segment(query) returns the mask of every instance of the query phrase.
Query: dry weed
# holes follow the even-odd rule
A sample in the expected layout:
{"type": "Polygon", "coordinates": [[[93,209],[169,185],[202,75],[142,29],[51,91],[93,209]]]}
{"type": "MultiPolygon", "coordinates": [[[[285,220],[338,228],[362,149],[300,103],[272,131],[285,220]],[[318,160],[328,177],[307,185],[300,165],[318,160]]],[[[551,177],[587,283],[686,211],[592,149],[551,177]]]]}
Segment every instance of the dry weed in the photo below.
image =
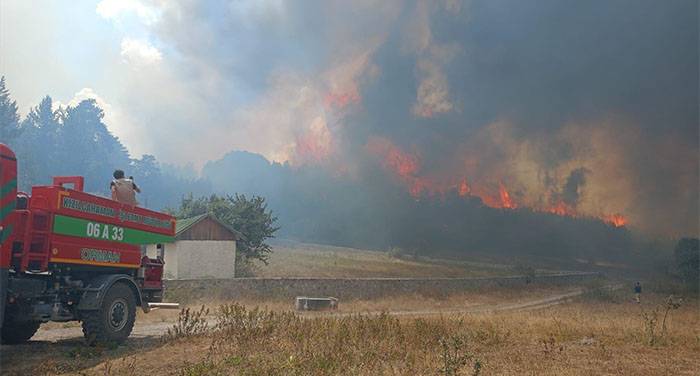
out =
{"type": "Polygon", "coordinates": [[[202,305],[199,310],[195,310],[187,308],[181,310],[176,323],[173,327],[168,329],[166,333],[163,337],[163,340],[171,340],[184,337],[199,335],[207,332],[208,326],[207,317],[209,313],[209,309],[202,305]]]}

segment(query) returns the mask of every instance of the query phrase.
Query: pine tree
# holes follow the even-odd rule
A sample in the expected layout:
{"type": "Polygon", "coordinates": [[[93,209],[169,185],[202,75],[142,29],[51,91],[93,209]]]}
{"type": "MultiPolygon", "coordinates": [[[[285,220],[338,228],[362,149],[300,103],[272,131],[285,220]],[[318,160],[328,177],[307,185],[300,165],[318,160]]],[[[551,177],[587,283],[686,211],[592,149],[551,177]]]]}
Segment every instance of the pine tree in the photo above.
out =
{"type": "Polygon", "coordinates": [[[40,133],[50,145],[53,145],[56,139],[60,124],[59,121],[59,116],[58,112],[53,110],[53,102],[51,97],[47,95],[42,100],[39,105],[31,109],[27,117],[27,121],[31,123],[31,125],[38,129],[42,129],[40,133]]]}
{"type": "Polygon", "coordinates": [[[59,173],[69,175],[83,175],[86,180],[86,189],[91,192],[106,194],[108,189],[112,173],[115,169],[126,169],[131,163],[128,152],[119,139],[110,133],[103,121],[104,113],[93,98],[81,101],[77,106],[67,108],[61,135],[61,149],[64,155],[59,159],[64,163],[59,173]]]}
{"type": "Polygon", "coordinates": [[[3,75],[0,79],[0,142],[9,143],[13,141],[20,133],[19,122],[19,116],[16,101],[11,100],[9,91],[6,87],[5,78],[3,75]]]}
{"type": "Polygon", "coordinates": [[[51,170],[60,156],[61,146],[59,142],[60,123],[58,111],[53,111],[53,102],[50,96],[45,96],[38,106],[32,108],[27,116],[21,123],[21,134],[16,141],[16,151],[20,157],[21,164],[20,175],[22,186],[26,189],[32,185],[41,184],[48,184],[51,180],[52,175],[51,170]],[[37,152],[37,145],[41,145],[41,153],[37,152]]]}

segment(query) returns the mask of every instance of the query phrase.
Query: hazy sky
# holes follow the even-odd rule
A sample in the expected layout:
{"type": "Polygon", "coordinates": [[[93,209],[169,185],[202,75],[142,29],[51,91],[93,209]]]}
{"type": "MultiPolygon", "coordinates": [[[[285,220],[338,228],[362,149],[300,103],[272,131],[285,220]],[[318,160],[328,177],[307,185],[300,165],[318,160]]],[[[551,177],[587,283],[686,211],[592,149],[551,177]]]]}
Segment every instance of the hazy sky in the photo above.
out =
{"type": "Polygon", "coordinates": [[[47,93],[64,105],[88,97],[96,97],[107,113],[106,125],[121,138],[133,154],[152,153],[165,162],[202,164],[238,147],[278,160],[289,160],[302,134],[332,128],[341,116],[327,98],[331,94],[370,107],[391,98],[385,111],[403,111],[401,122],[455,116],[480,126],[516,112],[529,122],[541,121],[540,113],[547,110],[550,121],[564,123],[584,112],[640,114],[662,95],[645,100],[637,93],[649,89],[681,92],[671,94],[669,102],[679,103],[673,96],[691,97],[686,88],[678,88],[669,68],[681,75],[695,62],[682,55],[666,56],[684,49],[690,57],[698,47],[688,49],[681,32],[688,31],[688,22],[697,21],[697,2],[677,0],[667,8],[655,1],[536,2],[525,5],[517,1],[382,1],[378,0],[342,1],[232,0],[228,1],[166,0],[35,1],[1,0],[0,5],[0,69],[24,114],[47,93]],[[384,87],[379,100],[367,101],[364,96],[377,97],[370,85],[380,81],[384,87]],[[406,110],[395,104],[405,98],[412,103],[406,110]],[[558,109],[577,107],[575,115],[558,109]],[[610,73],[594,75],[608,65],[610,73]],[[656,36],[646,44],[637,42],[656,36]]]}
{"type": "MultiPolygon", "coordinates": [[[[295,128],[313,127],[312,123],[326,122],[322,98],[329,85],[350,85],[358,65],[363,65],[371,45],[376,45],[385,26],[381,24],[383,14],[399,12],[399,3],[360,1],[351,6],[323,5],[317,16],[325,12],[352,8],[371,20],[372,27],[365,31],[346,18],[345,25],[319,24],[316,32],[308,22],[320,2],[302,2],[294,4],[276,0],[224,1],[161,1],[157,0],[41,1],[2,0],[0,4],[0,69],[23,115],[47,93],[61,104],[70,104],[89,97],[96,98],[105,111],[107,127],[121,139],[133,154],[152,153],[163,162],[201,165],[234,149],[244,149],[262,153],[270,159],[287,160],[295,144],[295,128]],[[341,47],[332,44],[364,35],[375,39],[341,47]],[[321,78],[317,75],[337,68],[334,77],[321,78]]],[[[346,12],[337,12],[335,20],[344,19],[346,12]]]]}
{"type": "Polygon", "coordinates": [[[3,0],[0,4],[0,71],[5,76],[12,95],[17,101],[23,116],[46,95],[63,104],[69,104],[90,97],[99,99],[99,103],[105,108],[107,125],[115,134],[124,139],[132,151],[138,153],[154,151],[151,145],[143,143],[134,122],[126,115],[129,109],[124,106],[123,99],[129,92],[128,81],[140,75],[139,69],[145,64],[161,64],[160,52],[151,44],[146,27],[138,15],[138,3],[126,1],[80,1],[76,2],[3,0]],[[124,4],[121,8],[115,4],[124,4]]]}

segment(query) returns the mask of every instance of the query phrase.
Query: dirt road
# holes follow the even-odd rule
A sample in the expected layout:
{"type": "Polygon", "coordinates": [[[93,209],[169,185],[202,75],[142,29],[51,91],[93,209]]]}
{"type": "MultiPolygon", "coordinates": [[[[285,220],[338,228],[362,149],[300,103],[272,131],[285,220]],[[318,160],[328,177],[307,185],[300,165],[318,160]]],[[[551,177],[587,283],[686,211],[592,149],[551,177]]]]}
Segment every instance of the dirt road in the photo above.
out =
{"type": "MultiPolygon", "coordinates": [[[[582,294],[583,289],[577,289],[568,292],[556,294],[543,298],[511,303],[492,305],[480,305],[468,307],[436,310],[408,310],[384,311],[348,312],[336,313],[332,312],[322,313],[301,313],[306,317],[342,317],[361,314],[376,315],[383,313],[400,316],[422,316],[456,314],[471,314],[495,312],[539,309],[563,303],[582,294]]],[[[53,342],[81,338],[82,332],[79,326],[63,328],[40,329],[31,341],[53,342]]],[[[174,323],[169,321],[153,323],[137,321],[132,332],[130,339],[143,339],[151,337],[161,337],[174,323]]],[[[210,327],[214,325],[213,317],[210,321],[210,327]]],[[[9,350],[9,346],[3,346],[2,350],[9,350]]]]}
{"type": "Polygon", "coordinates": [[[523,302],[498,304],[499,305],[480,305],[466,308],[462,308],[435,310],[405,310],[385,311],[330,313],[325,315],[337,317],[338,316],[347,316],[361,314],[379,314],[386,313],[397,316],[424,316],[454,314],[471,314],[495,312],[510,311],[521,311],[537,309],[541,309],[566,302],[573,298],[581,295],[585,291],[581,289],[577,289],[569,292],[557,294],[544,298],[528,300],[523,302]]]}

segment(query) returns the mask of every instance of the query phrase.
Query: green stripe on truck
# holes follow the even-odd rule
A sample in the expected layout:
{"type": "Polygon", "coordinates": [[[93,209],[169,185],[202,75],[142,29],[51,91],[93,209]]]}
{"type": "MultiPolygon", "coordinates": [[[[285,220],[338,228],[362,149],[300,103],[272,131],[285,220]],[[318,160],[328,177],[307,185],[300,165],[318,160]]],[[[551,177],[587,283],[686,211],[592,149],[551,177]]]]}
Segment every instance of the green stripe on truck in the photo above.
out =
{"type": "Polygon", "coordinates": [[[2,222],[5,218],[8,215],[15,209],[16,205],[16,202],[17,201],[13,200],[4,207],[0,208],[0,222],[2,222]]]}
{"type": "Polygon", "coordinates": [[[13,226],[11,225],[7,225],[0,233],[0,244],[4,243],[5,240],[11,235],[13,230],[13,226]]]}
{"type": "Polygon", "coordinates": [[[53,232],[57,234],[99,240],[117,242],[135,245],[139,245],[163,243],[169,243],[174,242],[174,237],[125,227],[106,223],[59,215],[54,216],[53,232]]]}
{"type": "Polygon", "coordinates": [[[0,188],[0,200],[4,199],[6,195],[10,193],[14,190],[15,190],[17,185],[17,181],[18,180],[15,179],[11,180],[1,187],[0,188]]]}

